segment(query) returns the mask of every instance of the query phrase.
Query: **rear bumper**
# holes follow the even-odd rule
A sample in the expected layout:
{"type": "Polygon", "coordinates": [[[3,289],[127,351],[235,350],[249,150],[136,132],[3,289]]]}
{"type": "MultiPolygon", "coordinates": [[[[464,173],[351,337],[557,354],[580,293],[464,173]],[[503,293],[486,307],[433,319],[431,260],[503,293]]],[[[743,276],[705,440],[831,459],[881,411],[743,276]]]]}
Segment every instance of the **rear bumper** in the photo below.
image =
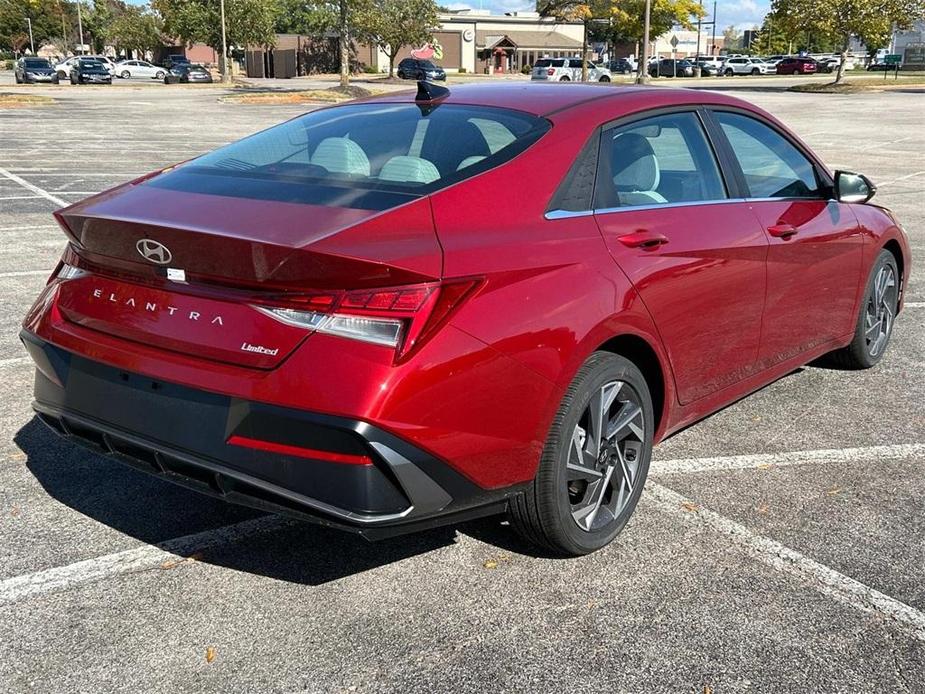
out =
{"type": "Polygon", "coordinates": [[[37,366],[34,408],[42,420],[59,434],[108,457],[189,488],[236,503],[293,516],[358,533],[371,539],[504,511],[507,498],[518,489],[484,491],[439,460],[391,434],[365,422],[287,408],[211,393],[121,370],[65,351],[24,330],[21,337],[37,366]]]}

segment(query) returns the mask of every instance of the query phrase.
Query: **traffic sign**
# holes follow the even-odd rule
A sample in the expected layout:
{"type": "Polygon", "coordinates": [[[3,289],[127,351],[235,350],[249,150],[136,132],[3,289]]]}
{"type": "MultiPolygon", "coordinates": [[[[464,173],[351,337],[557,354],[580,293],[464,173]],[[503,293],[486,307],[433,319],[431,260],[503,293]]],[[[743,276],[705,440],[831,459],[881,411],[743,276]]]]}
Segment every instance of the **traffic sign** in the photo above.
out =
{"type": "Polygon", "coordinates": [[[885,64],[890,65],[897,65],[901,63],[902,59],[902,54],[887,54],[884,59],[885,64]]]}
{"type": "Polygon", "coordinates": [[[679,40],[676,35],[672,35],[671,40],[670,38],[670,43],[673,48],[676,48],[679,43],[679,40]]]}

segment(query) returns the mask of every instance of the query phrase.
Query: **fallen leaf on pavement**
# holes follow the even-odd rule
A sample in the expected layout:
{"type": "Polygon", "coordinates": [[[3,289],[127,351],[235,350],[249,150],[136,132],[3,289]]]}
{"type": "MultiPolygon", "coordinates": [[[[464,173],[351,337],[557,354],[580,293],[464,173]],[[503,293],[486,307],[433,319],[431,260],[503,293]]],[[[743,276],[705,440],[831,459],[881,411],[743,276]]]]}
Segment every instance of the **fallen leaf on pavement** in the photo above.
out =
{"type": "Polygon", "coordinates": [[[213,647],[207,647],[205,657],[207,663],[212,663],[216,656],[216,649],[213,647]]]}
{"type": "Polygon", "coordinates": [[[700,507],[696,504],[691,502],[684,502],[681,504],[681,508],[689,512],[693,512],[697,511],[700,507]]]}

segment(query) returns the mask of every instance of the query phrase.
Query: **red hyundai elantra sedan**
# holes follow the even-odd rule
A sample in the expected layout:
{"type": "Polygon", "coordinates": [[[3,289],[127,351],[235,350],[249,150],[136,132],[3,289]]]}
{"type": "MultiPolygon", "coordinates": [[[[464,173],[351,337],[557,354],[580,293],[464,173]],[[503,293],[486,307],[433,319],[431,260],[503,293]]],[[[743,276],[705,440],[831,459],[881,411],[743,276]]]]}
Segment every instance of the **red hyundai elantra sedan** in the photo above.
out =
{"type": "Polygon", "coordinates": [[[37,365],[34,409],[56,432],[131,465],[220,498],[378,537],[505,511],[528,539],[564,554],[588,553],[609,543],[624,527],[643,490],[653,443],[823,354],[847,368],[867,368],[881,360],[903,300],[911,260],[905,233],[889,211],[868,202],[876,189],[863,175],[829,171],[810,149],[768,113],[736,98],[699,91],[571,85],[473,85],[450,90],[423,84],[417,90],[314,111],[178,166],[158,171],[56,212],[69,248],[24,322],[22,339],[37,365]]]}

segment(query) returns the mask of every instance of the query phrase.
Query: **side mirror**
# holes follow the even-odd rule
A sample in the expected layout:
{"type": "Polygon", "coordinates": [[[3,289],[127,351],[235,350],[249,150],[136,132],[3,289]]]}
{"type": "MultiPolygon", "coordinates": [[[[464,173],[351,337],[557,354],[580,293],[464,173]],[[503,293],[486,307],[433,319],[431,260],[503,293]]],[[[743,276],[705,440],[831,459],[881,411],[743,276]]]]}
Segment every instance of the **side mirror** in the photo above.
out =
{"type": "Polygon", "coordinates": [[[876,186],[867,178],[863,175],[844,171],[836,171],[834,189],[835,197],[838,201],[848,203],[862,203],[866,202],[872,198],[876,192],[876,186]]]}

